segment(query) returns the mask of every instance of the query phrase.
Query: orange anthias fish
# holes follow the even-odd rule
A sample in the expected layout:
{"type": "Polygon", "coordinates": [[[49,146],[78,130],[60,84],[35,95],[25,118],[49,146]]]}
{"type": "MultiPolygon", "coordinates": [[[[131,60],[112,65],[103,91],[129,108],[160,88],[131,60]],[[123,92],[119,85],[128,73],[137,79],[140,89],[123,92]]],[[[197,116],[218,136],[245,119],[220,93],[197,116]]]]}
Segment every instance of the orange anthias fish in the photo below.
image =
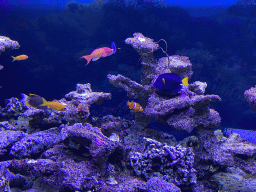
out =
{"type": "Polygon", "coordinates": [[[130,109],[134,111],[132,112],[142,112],[143,110],[142,106],[140,104],[133,101],[129,102],[128,100],[127,105],[129,108],[130,109]]]}
{"type": "Polygon", "coordinates": [[[111,55],[115,53],[116,51],[116,47],[113,41],[111,44],[111,48],[107,47],[104,47],[93,50],[91,54],[90,55],[82,56],[81,58],[85,59],[87,60],[87,64],[85,65],[88,65],[92,59],[92,61],[95,61],[102,57],[106,57],[111,55]]]}
{"type": "Polygon", "coordinates": [[[52,109],[59,111],[66,111],[66,107],[62,104],[58,102],[52,102],[54,101],[50,102],[52,101],[47,101],[43,98],[42,97],[43,101],[43,104],[39,105],[40,106],[47,106],[52,109]]]}
{"type": "Polygon", "coordinates": [[[14,57],[12,55],[13,61],[12,61],[13,63],[16,59],[18,61],[27,59],[29,57],[26,55],[21,55],[14,57]]]}

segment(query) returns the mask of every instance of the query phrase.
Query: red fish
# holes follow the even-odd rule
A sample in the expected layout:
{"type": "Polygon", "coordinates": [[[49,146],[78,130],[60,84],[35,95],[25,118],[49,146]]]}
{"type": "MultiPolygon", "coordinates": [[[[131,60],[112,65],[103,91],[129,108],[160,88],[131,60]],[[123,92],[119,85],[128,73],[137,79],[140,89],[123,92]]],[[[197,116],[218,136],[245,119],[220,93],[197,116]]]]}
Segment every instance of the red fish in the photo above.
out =
{"type": "Polygon", "coordinates": [[[111,43],[111,48],[107,47],[104,47],[93,50],[91,54],[89,55],[84,56],[80,57],[83,58],[87,60],[87,64],[85,65],[88,65],[92,59],[92,61],[95,61],[102,57],[106,57],[111,55],[115,53],[116,52],[116,48],[114,42],[111,43]]]}
{"type": "Polygon", "coordinates": [[[142,112],[143,110],[142,106],[140,104],[133,101],[129,102],[128,100],[127,105],[129,108],[130,109],[134,111],[132,112],[142,112]]]}

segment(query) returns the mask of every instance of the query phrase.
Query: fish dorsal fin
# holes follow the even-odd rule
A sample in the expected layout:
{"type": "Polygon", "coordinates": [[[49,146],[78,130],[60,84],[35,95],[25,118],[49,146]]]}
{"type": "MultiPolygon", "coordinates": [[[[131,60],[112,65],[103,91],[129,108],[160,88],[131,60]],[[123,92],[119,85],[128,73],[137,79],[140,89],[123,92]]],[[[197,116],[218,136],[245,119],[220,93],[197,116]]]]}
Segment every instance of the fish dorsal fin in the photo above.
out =
{"type": "Polygon", "coordinates": [[[92,58],[92,61],[96,61],[100,58],[98,57],[94,58],[92,58]]]}
{"type": "Polygon", "coordinates": [[[188,77],[185,77],[182,81],[182,83],[184,86],[188,86],[188,77]]]}

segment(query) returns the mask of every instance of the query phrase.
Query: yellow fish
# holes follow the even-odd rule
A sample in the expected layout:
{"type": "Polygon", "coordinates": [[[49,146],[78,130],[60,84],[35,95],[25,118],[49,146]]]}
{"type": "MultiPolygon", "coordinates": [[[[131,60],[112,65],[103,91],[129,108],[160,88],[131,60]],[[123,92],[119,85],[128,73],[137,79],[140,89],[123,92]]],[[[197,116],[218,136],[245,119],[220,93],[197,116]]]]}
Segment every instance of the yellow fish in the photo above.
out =
{"type": "Polygon", "coordinates": [[[14,57],[12,55],[13,61],[12,61],[13,63],[16,59],[18,61],[27,59],[29,57],[26,55],[21,55],[14,57]]]}
{"type": "Polygon", "coordinates": [[[43,98],[42,97],[43,101],[43,104],[39,105],[40,106],[47,106],[52,109],[59,111],[66,111],[66,107],[62,104],[58,102],[55,102],[47,101],[43,98]]]}

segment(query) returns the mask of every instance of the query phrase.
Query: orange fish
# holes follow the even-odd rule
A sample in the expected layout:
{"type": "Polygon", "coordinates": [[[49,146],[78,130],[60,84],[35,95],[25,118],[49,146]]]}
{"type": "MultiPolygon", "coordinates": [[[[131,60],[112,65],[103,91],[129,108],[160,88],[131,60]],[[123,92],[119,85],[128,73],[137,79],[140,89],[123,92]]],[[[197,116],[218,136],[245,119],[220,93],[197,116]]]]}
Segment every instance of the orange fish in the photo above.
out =
{"type": "Polygon", "coordinates": [[[133,101],[129,102],[128,100],[127,105],[129,108],[130,109],[134,111],[132,112],[142,112],[143,110],[142,106],[140,104],[133,101]]]}
{"type": "Polygon", "coordinates": [[[12,61],[13,63],[16,59],[18,61],[27,59],[29,57],[26,55],[21,55],[14,57],[12,55],[13,61],[12,61]]]}
{"type": "Polygon", "coordinates": [[[107,47],[104,47],[93,50],[91,54],[90,55],[82,56],[81,58],[85,59],[87,60],[87,64],[85,65],[88,65],[91,60],[94,61],[95,61],[102,57],[106,57],[111,55],[115,53],[116,52],[116,48],[114,42],[111,43],[111,48],[107,47]]]}
{"type": "Polygon", "coordinates": [[[52,109],[59,111],[66,111],[66,107],[62,104],[58,102],[55,102],[47,101],[43,98],[42,97],[43,101],[43,104],[39,105],[40,106],[47,106],[52,109]]]}

